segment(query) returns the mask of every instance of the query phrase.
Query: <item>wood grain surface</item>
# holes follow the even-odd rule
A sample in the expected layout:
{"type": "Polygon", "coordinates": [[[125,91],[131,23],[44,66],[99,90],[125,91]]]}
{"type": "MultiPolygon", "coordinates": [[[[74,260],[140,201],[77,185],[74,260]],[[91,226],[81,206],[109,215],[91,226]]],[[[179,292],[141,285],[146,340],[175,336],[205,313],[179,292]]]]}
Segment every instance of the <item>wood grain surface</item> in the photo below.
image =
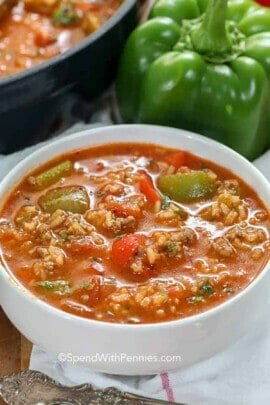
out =
{"type": "MultiPolygon", "coordinates": [[[[7,318],[4,313],[0,307],[0,377],[4,376],[13,372],[23,370],[28,368],[32,345],[25,337],[20,334],[7,318]]],[[[5,404],[0,398],[0,405],[5,404]]]]}

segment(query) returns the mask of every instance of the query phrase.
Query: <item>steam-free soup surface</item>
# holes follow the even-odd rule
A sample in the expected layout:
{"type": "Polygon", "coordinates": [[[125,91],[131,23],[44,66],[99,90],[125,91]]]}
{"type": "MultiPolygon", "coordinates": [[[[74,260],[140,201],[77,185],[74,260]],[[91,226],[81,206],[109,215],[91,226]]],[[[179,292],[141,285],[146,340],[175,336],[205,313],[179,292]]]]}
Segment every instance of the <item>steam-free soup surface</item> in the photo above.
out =
{"type": "Polygon", "coordinates": [[[123,0],[1,0],[0,9],[0,76],[6,76],[31,67],[66,51],[86,37],[96,31],[115,13],[121,4],[123,0]]]}
{"type": "Polygon", "coordinates": [[[183,318],[209,309],[229,299],[249,285],[266,265],[270,255],[269,228],[269,212],[254,191],[233,173],[186,151],[173,150],[155,145],[117,144],[77,151],[60,157],[31,173],[12,191],[5,203],[1,213],[0,238],[3,260],[8,268],[23,285],[41,299],[62,310],[83,317],[104,321],[136,324],[158,322],[183,318]]]}

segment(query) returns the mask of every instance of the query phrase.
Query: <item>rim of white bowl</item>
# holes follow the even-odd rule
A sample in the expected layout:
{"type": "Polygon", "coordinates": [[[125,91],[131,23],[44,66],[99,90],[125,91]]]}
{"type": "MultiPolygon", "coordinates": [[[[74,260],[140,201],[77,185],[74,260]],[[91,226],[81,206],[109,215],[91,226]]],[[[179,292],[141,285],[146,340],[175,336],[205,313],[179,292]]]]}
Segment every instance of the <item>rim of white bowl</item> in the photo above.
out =
{"type": "MultiPolygon", "coordinates": [[[[169,329],[179,325],[186,325],[194,323],[198,323],[227,309],[239,301],[253,289],[265,276],[270,269],[270,258],[264,267],[253,281],[244,289],[224,302],[218,305],[197,314],[174,320],[153,323],[131,324],[104,321],[81,317],[77,315],[66,312],[51,305],[41,299],[35,295],[24,286],[9,269],[5,268],[4,263],[0,264],[0,271],[8,284],[18,293],[33,304],[45,310],[58,318],[64,318],[78,324],[92,325],[97,328],[109,328],[131,330],[136,333],[140,333],[148,329],[169,329]]],[[[80,131],[55,140],[46,144],[25,158],[20,162],[4,177],[0,183],[0,196],[3,192],[7,195],[11,192],[19,181],[8,187],[9,182],[16,173],[21,171],[23,177],[30,171],[37,167],[36,164],[25,170],[26,163],[30,162],[36,158],[44,154],[55,147],[69,141],[94,134],[115,132],[115,130],[126,131],[132,130],[147,131],[162,131],[173,134],[194,140],[227,154],[254,173],[258,180],[268,191],[270,199],[270,184],[263,174],[245,158],[230,148],[216,141],[201,135],[185,130],[163,126],[144,124],[123,124],[115,125],[101,126],[80,131]],[[2,191],[3,188],[7,190],[2,191]]],[[[170,147],[166,141],[163,143],[141,139],[140,137],[132,142],[123,140],[114,142],[112,138],[111,143],[143,143],[170,147]]],[[[54,158],[60,155],[61,152],[54,154],[47,159],[42,159],[41,165],[54,158]]],[[[87,146],[81,146],[77,148],[70,148],[64,152],[67,153],[81,149],[87,149],[87,146]]],[[[103,145],[107,143],[101,141],[88,145],[89,149],[94,146],[103,145]]],[[[200,156],[197,152],[190,150],[191,153],[200,156]]],[[[5,198],[3,198],[0,208],[2,208],[5,198]]],[[[242,178],[237,172],[235,174],[242,178]]],[[[215,160],[214,163],[219,164],[215,160]]]]}

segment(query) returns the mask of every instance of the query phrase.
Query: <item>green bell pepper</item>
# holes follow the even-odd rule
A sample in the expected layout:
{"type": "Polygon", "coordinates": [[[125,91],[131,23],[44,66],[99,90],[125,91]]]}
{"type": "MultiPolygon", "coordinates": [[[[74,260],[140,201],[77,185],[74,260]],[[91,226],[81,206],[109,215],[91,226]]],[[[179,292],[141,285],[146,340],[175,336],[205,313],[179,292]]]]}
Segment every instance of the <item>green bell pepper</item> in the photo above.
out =
{"type": "Polygon", "coordinates": [[[72,162],[68,160],[65,161],[60,163],[35,176],[33,176],[29,177],[28,181],[32,188],[36,191],[42,190],[55,183],[61,180],[61,178],[68,175],[72,172],[73,166],[72,162]]]}
{"type": "Polygon", "coordinates": [[[206,172],[202,171],[196,171],[189,173],[179,173],[171,175],[162,175],[158,180],[158,187],[164,194],[168,196],[172,199],[179,202],[191,202],[212,196],[216,189],[216,183],[214,179],[206,172]]]}
{"type": "Polygon", "coordinates": [[[137,28],[128,39],[120,63],[117,81],[117,95],[120,112],[124,121],[136,123],[140,122],[173,126],[197,132],[223,142],[250,159],[257,157],[270,145],[270,9],[260,6],[251,0],[157,0],[150,13],[150,20],[137,28]]]}
{"type": "Polygon", "coordinates": [[[38,202],[44,212],[52,213],[59,209],[68,212],[84,214],[89,207],[89,198],[86,190],[84,187],[76,186],[68,186],[64,187],[60,187],[49,190],[43,195],[39,198],[38,202]]]}

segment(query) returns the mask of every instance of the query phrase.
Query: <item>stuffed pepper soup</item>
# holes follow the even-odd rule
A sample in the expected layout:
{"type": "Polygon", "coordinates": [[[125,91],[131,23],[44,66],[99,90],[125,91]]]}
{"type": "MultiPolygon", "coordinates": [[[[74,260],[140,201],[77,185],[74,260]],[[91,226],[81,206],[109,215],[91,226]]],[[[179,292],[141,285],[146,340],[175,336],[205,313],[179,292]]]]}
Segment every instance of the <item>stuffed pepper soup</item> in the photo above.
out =
{"type": "Polygon", "coordinates": [[[107,322],[135,324],[161,322],[180,319],[200,313],[220,304],[237,294],[248,286],[264,268],[270,257],[269,231],[270,227],[269,212],[253,189],[232,172],[184,150],[176,150],[157,145],[120,143],[103,145],[75,151],[60,156],[39,167],[27,175],[8,195],[1,209],[0,238],[2,259],[6,268],[19,282],[40,299],[61,310],[78,316],[107,322]]]}

